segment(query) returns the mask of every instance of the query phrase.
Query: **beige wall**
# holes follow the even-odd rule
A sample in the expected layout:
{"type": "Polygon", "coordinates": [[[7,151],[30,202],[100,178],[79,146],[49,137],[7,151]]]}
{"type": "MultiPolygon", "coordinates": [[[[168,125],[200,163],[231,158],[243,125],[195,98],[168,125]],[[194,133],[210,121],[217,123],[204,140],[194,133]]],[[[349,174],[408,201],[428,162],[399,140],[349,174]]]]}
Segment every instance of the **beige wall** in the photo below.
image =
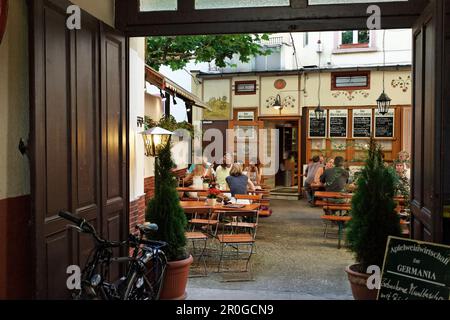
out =
{"type": "Polygon", "coordinates": [[[268,103],[267,100],[275,99],[278,93],[281,99],[282,104],[284,105],[284,101],[290,101],[288,105],[281,110],[281,115],[298,115],[301,113],[299,97],[299,75],[294,75],[292,76],[283,76],[265,77],[261,77],[261,103],[259,113],[261,115],[280,115],[280,111],[275,109],[271,107],[267,108],[268,103]],[[285,88],[279,90],[275,88],[274,83],[279,79],[285,80],[286,84],[285,88]]]}
{"type": "MultiPolygon", "coordinates": [[[[382,72],[372,70],[370,78],[370,89],[366,90],[355,90],[352,92],[341,90],[331,90],[331,72],[323,72],[321,75],[321,106],[363,106],[376,105],[376,101],[382,91],[382,72]]],[[[411,76],[411,71],[407,70],[400,70],[396,71],[385,71],[385,91],[392,100],[391,105],[411,105],[411,79],[405,91],[398,85],[395,87],[391,84],[392,80],[400,81],[400,78],[404,80],[411,76]]],[[[311,73],[303,75],[302,84],[302,89],[305,89],[302,99],[302,106],[317,106],[318,102],[318,73],[311,73]]]]}
{"type": "MultiPolygon", "coordinates": [[[[233,108],[254,107],[259,107],[259,115],[280,115],[279,111],[272,108],[267,108],[267,100],[273,99],[279,93],[283,102],[286,97],[290,97],[294,107],[286,107],[281,111],[281,116],[292,115],[301,115],[302,107],[313,107],[318,105],[318,72],[302,74],[300,78],[300,86],[298,75],[286,75],[253,77],[245,76],[232,78],[232,86],[236,81],[251,80],[256,80],[258,89],[256,95],[235,95],[233,90],[231,104],[233,108]],[[274,82],[278,79],[284,79],[287,86],[283,89],[279,90],[274,87],[274,82]]],[[[382,71],[371,70],[370,75],[370,89],[364,90],[331,90],[331,71],[324,71],[321,74],[320,102],[322,107],[371,106],[375,106],[377,99],[382,91],[382,71]]],[[[399,70],[385,72],[385,91],[392,100],[391,105],[411,105],[411,72],[407,67],[399,70]]],[[[192,85],[194,93],[201,93],[207,102],[210,96],[217,96],[230,90],[229,79],[202,79],[204,85],[197,85],[193,80],[192,85]]]]}
{"type": "Polygon", "coordinates": [[[28,134],[29,112],[28,59],[27,16],[27,6],[25,0],[15,0],[9,2],[9,14],[6,33],[0,46],[0,199],[8,198],[23,195],[30,193],[29,176],[29,163],[27,157],[23,157],[18,150],[19,138],[27,140],[28,134]]]}
{"type": "Polygon", "coordinates": [[[145,113],[145,94],[144,90],[145,84],[145,38],[130,38],[129,64],[130,80],[129,84],[130,126],[129,125],[130,134],[130,202],[140,198],[144,193],[145,152],[143,140],[140,133],[145,129],[137,125],[137,117],[144,117],[145,113]]]}
{"type": "Polygon", "coordinates": [[[115,18],[115,10],[114,6],[115,2],[114,0],[71,0],[74,4],[78,5],[83,9],[99,19],[103,21],[111,26],[114,26],[115,18]]]}
{"type": "Polygon", "coordinates": [[[234,108],[245,107],[255,107],[259,106],[259,92],[261,89],[259,81],[259,77],[234,77],[232,80],[232,107],[234,108]],[[256,81],[257,91],[256,89],[256,94],[246,95],[236,95],[235,92],[235,82],[238,81],[256,81]]]}

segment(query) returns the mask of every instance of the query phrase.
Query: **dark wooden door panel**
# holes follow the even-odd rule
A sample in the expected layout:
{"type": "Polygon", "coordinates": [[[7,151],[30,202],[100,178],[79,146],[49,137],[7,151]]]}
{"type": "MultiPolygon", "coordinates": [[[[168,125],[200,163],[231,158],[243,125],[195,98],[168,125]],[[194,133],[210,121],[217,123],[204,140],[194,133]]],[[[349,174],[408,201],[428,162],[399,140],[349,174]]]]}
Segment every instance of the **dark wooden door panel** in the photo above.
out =
{"type": "MultiPolygon", "coordinates": [[[[128,232],[128,173],[128,141],[126,95],[125,87],[126,83],[126,42],[124,37],[106,25],[102,24],[101,29],[100,53],[101,57],[101,139],[102,193],[102,234],[112,240],[121,240],[126,239],[128,232]]],[[[113,280],[119,276],[119,267],[115,266],[110,275],[113,280]]]]}
{"type": "Polygon", "coordinates": [[[444,88],[442,78],[442,69],[446,64],[445,52],[442,41],[445,0],[431,1],[417,22],[413,30],[413,80],[414,85],[413,98],[413,125],[412,188],[412,235],[415,239],[427,241],[441,242],[443,237],[442,222],[443,191],[445,183],[442,178],[445,171],[443,167],[444,162],[443,151],[445,147],[441,142],[446,143],[442,129],[442,107],[448,105],[442,101],[444,88]]]}
{"type": "Polygon", "coordinates": [[[65,1],[46,1],[40,0],[31,2],[31,19],[30,24],[31,48],[30,96],[31,112],[30,123],[31,166],[32,205],[35,228],[34,241],[35,247],[33,263],[35,272],[36,298],[63,298],[68,297],[64,279],[67,266],[72,262],[72,247],[64,224],[57,216],[59,210],[71,210],[70,183],[70,97],[70,61],[71,57],[70,48],[71,36],[66,27],[66,18],[65,1]]]}
{"type": "Polygon", "coordinates": [[[68,0],[36,0],[30,2],[30,104],[31,110],[30,127],[32,199],[34,223],[34,268],[35,297],[39,299],[58,299],[70,297],[66,285],[67,276],[66,271],[69,265],[76,264],[83,266],[93,246],[92,238],[66,228],[68,222],[58,217],[59,210],[69,210],[81,216],[94,225],[103,236],[112,240],[125,239],[128,228],[127,183],[128,157],[127,152],[126,65],[125,61],[126,47],[125,38],[102,25],[99,20],[82,11],[82,30],[69,31],[66,26],[68,0]]]}

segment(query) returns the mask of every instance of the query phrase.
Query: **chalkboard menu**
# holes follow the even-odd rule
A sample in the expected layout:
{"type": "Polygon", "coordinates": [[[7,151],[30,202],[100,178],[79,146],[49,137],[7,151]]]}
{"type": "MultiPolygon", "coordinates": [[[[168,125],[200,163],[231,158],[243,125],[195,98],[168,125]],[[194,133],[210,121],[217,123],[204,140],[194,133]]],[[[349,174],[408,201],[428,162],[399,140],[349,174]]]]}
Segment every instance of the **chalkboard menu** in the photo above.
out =
{"type": "Polygon", "coordinates": [[[450,246],[443,245],[394,237],[389,237],[386,252],[382,274],[381,285],[378,296],[379,300],[450,300],[450,246]]]}
{"type": "Polygon", "coordinates": [[[315,118],[315,115],[314,110],[310,110],[309,115],[309,137],[314,138],[325,138],[326,136],[326,126],[327,114],[327,110],[324,110],[324,114],[323,119],[319,120],[315,118]]]}
{"type": "Polygon", "coordinates": [[[372,110],[370,109],[354,109],[353,112],[353,137],[356,138],[370,138],[371,136],[372,122],[372,110]]]}
{"type": "Polygon", "coordinates": [[[390,138],[394,137],[394,109],[390,109],[386,114],[382,115],[377,112],[375,114],[375,137],[382,138],[390,138]]]}
{"type": "Polygon", "coordinates": [[[347,124],[348,110],[342,110],[339,109],[335,110],[330,110],[329,121],[329,137],[339,137],[346,138],[347,136],[347,124]]]}

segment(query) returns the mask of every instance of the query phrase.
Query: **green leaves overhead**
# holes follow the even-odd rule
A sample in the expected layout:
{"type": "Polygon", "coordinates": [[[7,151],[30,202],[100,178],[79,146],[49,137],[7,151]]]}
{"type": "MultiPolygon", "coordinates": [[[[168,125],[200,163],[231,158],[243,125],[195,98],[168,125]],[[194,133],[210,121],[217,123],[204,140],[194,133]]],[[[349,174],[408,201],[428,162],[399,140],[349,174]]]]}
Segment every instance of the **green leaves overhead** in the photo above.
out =
{"type": "Polygon", "coordinates": [[[236,35],[204,35],[196,36],[148,37],[146,41],[146,63],[157,70],[163,65],[168,65],[173,70],[178,70],[184,68],[189,61],[193,60],[198,63],[203,62],[210,62],[214,61],[218,67],[232,66],[229,61],[235,54],[239,54],[239,60],[244,63],[250,61],[251,57],[261,55],[269,55],[272,51],[264,47],[260,43],[261,40],[270,40],[267,34],[260,35],[238,34],[236,35]]]}

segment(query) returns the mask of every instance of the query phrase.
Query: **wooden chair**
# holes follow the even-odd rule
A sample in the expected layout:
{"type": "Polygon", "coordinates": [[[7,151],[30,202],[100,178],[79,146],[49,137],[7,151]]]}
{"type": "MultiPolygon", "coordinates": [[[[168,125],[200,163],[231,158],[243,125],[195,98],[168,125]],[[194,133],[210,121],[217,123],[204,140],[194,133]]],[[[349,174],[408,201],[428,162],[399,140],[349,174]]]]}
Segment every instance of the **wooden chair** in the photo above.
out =
{"type": "Polygon", "coordinates": [[[186,214],[191,214],[192,218],[188,220],[188,225],[191,225],[190,231],[192,232],[199,231],[203,232],[205,231],[214,237],[217,233],[217,229],[219,225],[219,220],[218,216],[211,210],[206,208],[204,209],[197,209],[193,210],[185,209],[186,214]],[[195,228],[201,228],[199,230],[195,228]]]}
{"type": "Polygon", "coordinates": [[[255,239],[257,228],[257,223],[254,225],[241,225],[237,228],[233,223],[246,219],[250,221],[257,221],[258,211],[217,211],[220,217],[222,227],[220,232],[216,237],[219,243],[220,248],[219,251],[219,262],[217,272],[221,272],[222,264],[224,257],[224,250],[228,247],[232,248],[236,251],[228,256],[232,260],[242,260],[246,261],[245,270],[234,270],[234,272],[249,272],[249,264],[254,251],[255,239]],[[239,249],[243,246],[249,247],[246,252],[239,249]],[[244,259],[240,255],[244,254],[244,259]]]}
{"type": "MultiPolygon", "coordinates": [[[[198,211],[193,212],[187,212],[193,216],[189,221],[187,229],[185,236],[188,242],[192,243],[192,250],[190,250],[190,254],[194,257],[194,262],[192,266],[199,265],[203,265],[203,272],[199,274],[190,273],[189,277],[207,276],[208,272],[207,269],[205,253],[206,253],[207,244],[209,237],[204,231],[195,231],[195,227],[205,225],[199,222],[202,219],[197,219],[193,218],[198,214],[198,211]],[[200,242],[200,246],[195,246],[200,242]]],[[[205,213],[209,215],[209,211],[205,213]]],[[[206,223],[207,228],[208,227],[208,223],[206,223]]]]}
{"type": "MultiPolygon", "coordinates": [[[[256,230],[258,225],[259,213],[259,208],[257,211],[256,219],[253,221],[248,222],[236,220],[237,221],[232,221],[225,225],[233,229],[244,228],[250,228],[255,230],[255,237],[256,235],[256,230]]],[[[235,195],[236,200],[248,200],[252,203],[260,203],[261,199],[262,199],[262,195],[235,195]]]]}

